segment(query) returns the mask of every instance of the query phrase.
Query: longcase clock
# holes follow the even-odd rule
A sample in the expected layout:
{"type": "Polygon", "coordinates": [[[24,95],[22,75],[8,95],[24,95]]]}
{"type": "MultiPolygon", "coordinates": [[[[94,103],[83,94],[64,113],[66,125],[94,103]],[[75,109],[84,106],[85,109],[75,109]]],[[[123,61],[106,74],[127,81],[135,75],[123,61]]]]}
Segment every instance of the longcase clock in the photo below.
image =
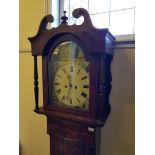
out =
{"type": "Polygon", "coordinates": [[[35,107],[34,111],[39,114],[47,115],[47,131],[50,137],[50,155],[95,155],[97,151],[96,138],[96,127],[103,127],[110,112],[109,95],[110,95],[112,78],[110,70],[110,66],[113,56],[113,46],[115,38],[113,36],[107,29],[98,29],[93,26],[88,12],[82,8],[73,10],[73,17],[75,18],[84,17],[84,22],[80,25],[68,25],[67,20],[66,13],[64,10],[64,16],[60,18],[62,21],[59,27],[48,29],[46,27],[49,21],[51,24],[54,20],[53,15],[48,15],[43,18],[36,36],[29,38],[30,43],[31,41],[32,55],[34,58],[34,81],[35,103],[35,107]],[[38,80],[37,59],[38,55],[42,57],[43,95],[43,107],[39,107],[38,100],[38,80]]]}

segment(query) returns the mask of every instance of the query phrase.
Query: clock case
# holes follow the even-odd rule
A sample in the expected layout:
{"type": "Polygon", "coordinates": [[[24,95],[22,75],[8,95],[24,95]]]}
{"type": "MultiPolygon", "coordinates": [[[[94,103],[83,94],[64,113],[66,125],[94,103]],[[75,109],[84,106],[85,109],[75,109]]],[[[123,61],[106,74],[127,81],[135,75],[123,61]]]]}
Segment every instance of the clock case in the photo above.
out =
{"type": "Polygon", "coordinates": [[[55,28],[47,29],[47,24],[51,23],[55,20],[52,15],[46,15],[42,20],[39,27],[38,33],[34,37],[28,38],[31,43],[32,55],[34,58],[34,81],[35,103],[35,107],[34,111],[37,113],[43,114],[54,117],[86,124],[93,126],[103,126],[110,112],[109,95],[110,95],[112,78],[110,70],[110,66],[113,56],[113,48],[115,39],[113,35],[106,29],[98,29],[93,26],[89,15],[87,11],[82,8],[73,10],[73,17],[78,18],[83,15],[85,21],[80,25],[68,25],[67,22],[68,19],[65,14],[61,19],[62,21],[59,27],[55,28]],[[50,104],[49,95],[49,90],[48,67],[48,63],[52,54],[52,52],[56,46],[65,41],[72,41],[79,45],[84,52],[85,58],[90,64],[89,67],[90,82],[89,95],[89,110],[87,111],[70,107],[62,107],[50,104]],[[42,65],[43,87],[43,107],[39,107],[38,102],[38,90],[39,92],[38,84],[38,80],[37,57],[42,55],[42,65]]]}
{"type": "Polygon", "coordinates": [[[99,134],[97,127],[102,127],[105,123],[108,116],[111,110],[109,102],[109,98],[111,89],[111,84],[112,78],[110,68],[111,63],[113,56],[113,48],[115,39],[113,35],[106,29],[98,29],[93,26],[89,15],[87,11],[82,8],[73,10],[73,17],[78,18],[83,15],[85,21],[80,25],[67,25],[67,18],[64,11],[64,16],[60,18],[62,21],[60,25],[56,28],[47,29],[48,23],[52,23],[54,19],[52,15],[48,15],[43,18],[40,24],[38,32],[34,37],[28,38],[31,43],[32,55],[34,58],[34,85],[35,103],[35,107],[34,111],[39,114],[44,114],[47,118],[47,132],[50,136],[50,155],[92,155],[99,154],[99,144],[98,142],[99,138],[97,138],[99,134]],[[49,86],[48,63],[52,54],[52,52],[56,46],[65,41],[72,41],[76,43],[84,52],[85,60],[89,62],[90,87],[89,90],[89,108],[87,111],[80,109],[69,107],[62,107],[50,104],[49,91],[49,86]],[[38,84],[38,68],[37,59],[38,55],[42,57],[42,65],[43,87],[43,106],[39,107],[38,100],[39,89],[38,84]]]}

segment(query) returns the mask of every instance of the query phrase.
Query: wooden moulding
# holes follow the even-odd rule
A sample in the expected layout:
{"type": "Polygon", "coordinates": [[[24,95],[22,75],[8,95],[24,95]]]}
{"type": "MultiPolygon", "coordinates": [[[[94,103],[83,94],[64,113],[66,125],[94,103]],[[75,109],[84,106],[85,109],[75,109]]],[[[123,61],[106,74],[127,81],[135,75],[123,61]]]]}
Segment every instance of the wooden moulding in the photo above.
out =
{"type": "Polygon", "coordinates": [[[67,22],[62,22],[59,27],[55,28],[48,29],[46,28],[48,23],[50,22],[51,24],[54,20],[54,17],[50,14],[45,16],[42,20],[40,24],[39,29],[37,33],[34,37],[29,37],[28,39],[31,43],[32,53],[33,57],[35,55],[43,55],[45,45],[49,42],[50,39],[58,36],[62,37],[65,34],[71,34],[81,39],[84,43],[84,44],[88,46],[88,51],[94,53],[103,53],[112,54],[110,49],[112,48],[113,44],[113,40],[115,40],[115,39],[111,33],[106,28],[104,29],[98,29],[93,26],[88,12],[84,9],[82,8],[78,8],[80,9],[75,9],[73,12],[73,17],[78,18],[81,16],[85,17],[84,18],[84,22],[80,25],[68,25],[67,22]],[[111,42],[111,44],[107,43],[111,46],[106,47],[106,51],[105,48],[106,41],[111,42]]]}
{"type": "Polygon", "coordinates": [[[53,118],[62,119],[71,121],[87,125],[93,127],[100,127],[104,126],[104,123],[101,121],[97,119],[90,118],[86,118],[78,116],[75,116],[72,114],[61,113],[61,116],[59,112],[53,112],[46,110],[43,109],[43,107],[41,107],[37,110],[34,110],[36,113],[41,114],[52,117],[53,118]]]}

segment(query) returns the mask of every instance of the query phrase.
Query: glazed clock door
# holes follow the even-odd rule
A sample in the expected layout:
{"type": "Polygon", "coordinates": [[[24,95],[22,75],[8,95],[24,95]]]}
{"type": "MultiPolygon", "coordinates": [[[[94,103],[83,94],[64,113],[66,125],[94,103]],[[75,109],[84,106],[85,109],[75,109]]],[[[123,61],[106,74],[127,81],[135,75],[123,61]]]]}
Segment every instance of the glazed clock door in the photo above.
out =
{"type": "Polygon", "coordinates": [[[51,60],[48,65],[49,65],[48,71],[49,73],[49,88],[50,104],[71,108],[84,110],[88,110],[89,108],[89,62],[85,60],[84,53],[82,49],[75,42],[71,41],[66,41],[68,42],[63,42],[57,45],[53,51],[52,50],[51,60]]]}

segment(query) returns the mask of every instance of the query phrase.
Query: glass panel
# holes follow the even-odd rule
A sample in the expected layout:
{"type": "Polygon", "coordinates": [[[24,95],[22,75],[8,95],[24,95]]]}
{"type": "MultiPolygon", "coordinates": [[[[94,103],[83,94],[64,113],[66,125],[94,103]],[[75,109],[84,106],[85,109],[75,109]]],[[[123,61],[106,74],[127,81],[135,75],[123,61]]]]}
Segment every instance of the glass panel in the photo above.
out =
{"type": "Polygon", "coordinates": [[[94,27],[99,28],[108,28],[109,26],[109,13],[103,13],[101,14],[91,15],[92,22],[94,26],[94,27]]]}
{"type": "Polygon", "coordinates": [[[60,44],[55,48],[51,57],[51,60],[48,65],[49,78],[49,82],[50,88],[49,87],[50,95],[50,102],[56,105],[67,107],[78,108],[85,110],[88,110],[89,96],[89,63],[85,60],[84,53],[80,47],[74,42],[70,41],[66,42],[64,42],[60,44]]]}
{"type": "Polygon", "coordinates": [[[110,0],[89,0],[89,13],[91,14],[103,12],[108,12],[110,8],[110,0]]]}
{"type": "Polygon", "coordinates": [[[68,42],[63,42],[58,45],[54,50],[52,55],[51,58],[52,61],[59,61],[62,60],[60,61],[64,60],[62,61],[75,60],[73,61],[78,60],[82,60],[84,61],[85,59],[83,50],[74,42],[72,41],[66,41],[68,42]]]}
{"type": "Polygon", "coordinates": [[[111,11],[114,10],[118,10],[128,8],[134,7],[134,0],[111,0],[111,11]]]}
{"type": "Polygon", "coordinates": [[[134,24],[134,9],[130,9],[126,10],[111,12],[110,15],[110,32],[114,35],[130,34],[133,34],[134,24]]]}

